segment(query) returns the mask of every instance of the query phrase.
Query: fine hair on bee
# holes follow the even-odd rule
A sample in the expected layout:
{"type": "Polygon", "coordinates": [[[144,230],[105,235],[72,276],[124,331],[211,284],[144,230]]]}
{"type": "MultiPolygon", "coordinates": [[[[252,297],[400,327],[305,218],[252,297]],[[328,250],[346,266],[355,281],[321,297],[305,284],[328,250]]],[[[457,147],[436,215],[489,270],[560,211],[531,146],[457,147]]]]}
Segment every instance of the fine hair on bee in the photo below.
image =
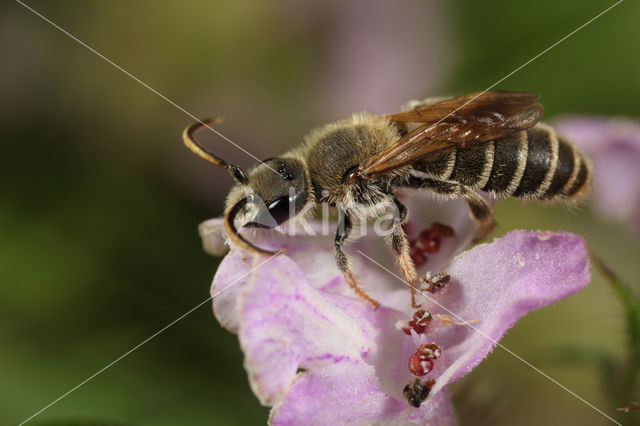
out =
{"type": "Polygon", "coordinates": [[[591,162],[570,141],[556,134],[552,127],[540,122],[543,112],[537,95],[520,92],[488,91],[452,98],[437,98],[408,104],[406,110],[393,114],[357,113],[311,131],[300,145],[279,156],[266,159],[245,171],[205,149],[193,137],[199,128],[220,122],[216,118],[197,122],[183,130],[183,139],[186,145],[200,157],[229,171],[236,182],[227,197],[225,209],[225,228],[232,241],[247,251],[267,255],[281,253],[258,247],[239,233],[236,223],[243,228],[276,228],[288,221],[306,222],[318,204],[326,204],[338,209],[338,221],[334,244],[335,262],[353,291],[376,307],[380,304],[358,286],[343,247],[352,234],[354,223],[373,219],[389,211],[394,212],[385,241],[397,259],[405,279],[412,287],[412,303],[415,307],[415,288],[430,289],[430,281],[419,275],[410,257],[408,237],[402,227],[409,213],[395,194],[400,188],[422,188],[447,198],[462,198],[468,204],[470,215],[477,224],[476,241],[486,238],[495,225],[490,205],[477,191],[482,190],[500,198],[515,197],[525,200],[562,202],[573,206],[588,195],[591,181],[591,162]]]}

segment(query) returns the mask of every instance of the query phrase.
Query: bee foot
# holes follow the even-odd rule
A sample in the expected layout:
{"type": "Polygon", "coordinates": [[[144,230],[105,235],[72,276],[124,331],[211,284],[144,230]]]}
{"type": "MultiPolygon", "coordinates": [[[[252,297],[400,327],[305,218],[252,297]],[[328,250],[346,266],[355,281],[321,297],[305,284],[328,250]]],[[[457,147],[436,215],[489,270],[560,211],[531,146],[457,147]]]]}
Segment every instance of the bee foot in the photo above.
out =
{"type": "Polygon", "coordinates": [[[374,310],[376,310],[380,307],[380,303],[371,297],[364,291],[359,287],[354,277],[349,271],[344,274],[346,280],[348,284],[355,292],[358,296],[368,302],[373,306],[374,310]]]}

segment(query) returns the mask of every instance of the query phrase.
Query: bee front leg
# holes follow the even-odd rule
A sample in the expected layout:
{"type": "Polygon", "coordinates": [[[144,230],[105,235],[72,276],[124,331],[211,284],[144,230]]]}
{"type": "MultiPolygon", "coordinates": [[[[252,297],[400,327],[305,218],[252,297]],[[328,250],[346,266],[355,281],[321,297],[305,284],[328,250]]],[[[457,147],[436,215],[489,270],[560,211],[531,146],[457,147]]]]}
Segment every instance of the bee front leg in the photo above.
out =
{"type": "Polygon", "coordinates": [[[386,240],[388,245],[395,255],[397,259],[406,281],[411,287],[411,295],[412,307],[417,308],[421,306],[415,302],[416,288],[419,278],[419,276],[410,255],[410,244],[402,226],[406,222],[407,216],[407,208],[393,195],[393,201],[396,208],[391,227],[391,231],[386,240]]]}
{"type": "Polygon", "coordinates": [[[342,248],[343,244],[347,240],[352,228],[352,222],[347,213],[343,210],[339,210],[339,221],[334,244],[335,259],[338,267],[343,274],[350,287],[354,290],[356,294],[370,303],[377,309],[381,304],[372,298],[359,287],[350,269],[349,262],[342,248]]]}

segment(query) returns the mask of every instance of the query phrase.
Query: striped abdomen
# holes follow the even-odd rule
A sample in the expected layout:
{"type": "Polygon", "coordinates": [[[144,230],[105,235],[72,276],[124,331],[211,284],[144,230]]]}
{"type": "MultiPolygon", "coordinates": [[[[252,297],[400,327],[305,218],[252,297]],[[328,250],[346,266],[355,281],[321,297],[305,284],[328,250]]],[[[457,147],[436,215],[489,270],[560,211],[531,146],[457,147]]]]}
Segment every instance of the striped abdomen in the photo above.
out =
{"type": "Polygon", "coordinates": [[[437,179],[457,182],[471,189],[481,189],[504,197],[513,196],[530,199],[550,200],[579,199],[588,192],[591,170],[589,161],[572,143],[556,135],[553,129],[547,125],[539,123],[533,128],[492,141],[457,149],[437,155],[432,159],[414,167],[425,172],[437,179]]]}

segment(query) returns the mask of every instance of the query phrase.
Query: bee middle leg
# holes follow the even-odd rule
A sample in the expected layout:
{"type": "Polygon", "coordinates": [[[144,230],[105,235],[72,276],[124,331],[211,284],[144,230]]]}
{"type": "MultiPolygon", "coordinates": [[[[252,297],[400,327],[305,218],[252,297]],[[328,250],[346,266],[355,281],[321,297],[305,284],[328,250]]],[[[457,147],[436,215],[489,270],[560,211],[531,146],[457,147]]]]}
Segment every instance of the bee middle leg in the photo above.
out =
{"type": "Polygon", "coordinates": [[[416,286],[419,280],[419,276],[410,255],[410,245],[407,236],[402,227],[407,218],[407,208],[394,196],[392,198],[396,208],[396,213],[393,218],[391,226],[391,231],[386,240],[388,245],[396,256],[405,279],[411,288],[411,295],[412,307],[417,308],[421,306],[415,302],[416,286]]]}
{"type": "Polygon", "coordinates": [[[478,227],[474,236],[474,242],[481,241],[489,235],[495,226],[492,210],[489,204],[478,194],[473,190],[456,182],[444,181],[427,178],[423,178],[411,177],[409,181],[405,186],[416,188],[426,188],[434,192],[451,197],[462,197],[468,204],[472,218],[477,223],[478,227]]]}
{"type": "Polygon", "coordinates": [[[347,239],[352,229],[352,222],[348,214],[344,210],[339,210],[339,221],[334,243],[334,250],[336,263],[338,267],[343,274],[348,284],[355,292],[359,296],[373,305],[376,310],[381,304],[373,299],[359,287],[350,269],[348,258],[342,249],[343,245],[347,239]]]}

